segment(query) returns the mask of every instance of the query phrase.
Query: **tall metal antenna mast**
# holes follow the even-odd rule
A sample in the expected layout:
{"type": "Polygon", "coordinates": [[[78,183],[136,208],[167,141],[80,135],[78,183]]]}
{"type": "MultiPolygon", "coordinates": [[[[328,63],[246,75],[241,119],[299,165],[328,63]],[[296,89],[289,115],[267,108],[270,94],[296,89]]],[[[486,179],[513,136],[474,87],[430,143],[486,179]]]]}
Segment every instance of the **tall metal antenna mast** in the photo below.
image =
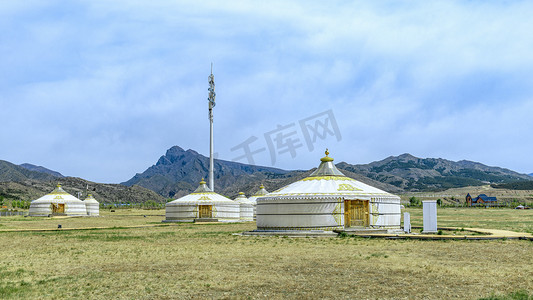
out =
{"type": "Polygon", "coordinates": [[[208,87],[209,94],[208,98],[209,104],[209,109],[210,131],[210,154],[209,175],[208,179],[209,183],[209,188],[214,192],[214,161],[213,154],[214,150],[213,129],[213,109],[215,105],[215,96],[216,98],[213,70],[213,63],[211,63],[211,73],[208,78],[209,88],[208,87]]]}

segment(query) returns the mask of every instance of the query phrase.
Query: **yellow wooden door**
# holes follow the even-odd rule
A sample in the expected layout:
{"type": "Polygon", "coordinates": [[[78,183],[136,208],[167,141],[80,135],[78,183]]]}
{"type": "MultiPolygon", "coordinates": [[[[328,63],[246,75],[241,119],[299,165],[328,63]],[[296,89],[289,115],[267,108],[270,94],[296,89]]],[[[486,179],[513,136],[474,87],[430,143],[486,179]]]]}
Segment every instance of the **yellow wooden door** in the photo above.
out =
{"type": "Polygon", "coordinates": [[[364,227],[368,226],[369,213],[368,210],[368,201],[360,200],[345,200],[345,227],[360,226],[364,226],[364,227]]]}
{"type": "Polygon", "coordinates": [[[58,204],[58,211],[56,212],[60,213],[64,213],[65,211],[65,204],[58,204]]]}
{"type": "Polygon", "coordinates": [[[350,227],[351,225],[351,201],[349,200],[344,200],[344,221],[345,227],[350,227]]]}
{"type": "Polygon", "coordinates": [[[212,205],[199,205],[199,218],[212,218],[212,205]]]}

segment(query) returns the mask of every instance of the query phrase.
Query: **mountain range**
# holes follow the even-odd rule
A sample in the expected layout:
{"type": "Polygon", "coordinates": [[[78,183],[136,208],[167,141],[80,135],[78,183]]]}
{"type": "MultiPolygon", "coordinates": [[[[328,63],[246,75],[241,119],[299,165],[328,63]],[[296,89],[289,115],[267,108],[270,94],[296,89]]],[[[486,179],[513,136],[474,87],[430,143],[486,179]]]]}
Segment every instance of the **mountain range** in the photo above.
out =
{"type": "Polygon", "coordinates": [[[65,177],[60,173],[46,168],[42,166],[37,166],[32,164],[26,163],[22,163],[24,164],[20,164],[19,166],[31,171],[36,171],[41,173],[45,173],[59,178],[65,177]]]}
{"type": "MultiPolygon", "coordinates": [[[[490,167],[480,163],[463,160],[456,162],[439,158],[418,158],[408,154],[404,154],[397,156],[391,156],[382,160],[366,164],[353,165],[342,161],[336,165],[345,175],[392,193],[396,193],[420,191],[436,191],[454,187],[475,186],[493,183],[505,183],[532,179],[528,175],[497,167],[490,167]]],[[[167,151],[165,155],[161,156],[155,165],[148,168],[145,172],[136,174],[133,178],[123,183],[128,186],[139,185],[155,191],[163,196],[177,198],[194,190],[201,178],[206,176],[208,172],[208,158],[190,149],[186,151],[178,146],[174,146],[167,151]]],[[[268,190],[274,190],[307,176],[312,171],[290,171],[273,168],[254,166],[221,160],[215,160],[215,190],[225,195],[233,197],[240,191],[244,192],[249,195],[254,193],[258,188],[259,183],[264,183],[268,190]]],[[[317,157],[317,167],[319,162],[317,157]]]]}
{"type": "Polygon", "coordinates": [[[28,164],[16,165],[6,161],[0,160],[0,196],[14,200],[33,200],[51,192],[58,182],[62,184],[64,189],[69,193],[76,196],[79,191],[83,194],[82,199],[89,193],[93,194],[96,199],[101,202],[112,203],[125,202],[140,203],[150,200],[161,203],[165,203],[166,199],[153,191],[139,186],[128,187],[120,184],[107,184],[97,183],[74,177],[65,177],[59,173],[42,167],[35,166],[28,164]]]}
{"type": "MultiPolygon", "coordinates": [[[[209,158],[202,155],[191,149],[187,150],[175,146],[166,151],[165,155],[161,156],[156,164],[122,184],[129,186],[139,185],[152,190],[166,197],[177,198],[187,194],[196,189],[200,180],[208,175],[209,158]]],[[[291,171],[268,167],[263,167],[216,159],[214,162],[215,190],[231,198],[236,197],[240,191],[248,195],[254,194],[258,190],[261,183],[270,191],[275,190],[309,175],[313,170],[303,171],[299,170],[291,171]]],[[[348,171],[346,175],[361,181],[392,192],[399,192],[403,190],[386,183],[382,183],[348,171]]],[[[317,158],[317,167],[319,160],[317,158]]]]}
{"type": "MultiPolygon", "coordinates": [[[[142,202],[150,200],[162,202],[169,198],[175,199],[192,192],[198,185],[199,181],[208,175],[209,159],[193,150],[186,150],[174,145],[152,166],[121,184],[106,184],[90,182],[80,178],[66,177],[57,172],[38,166],[27,164],[17,165],[0,160],[0,195],[20,199],[35,199],[50,191],[58,180],[64,183],[64,188],[71,193],[84,192],[87,186],[92,187],[95,197],[100,196],[104,202],[142,202]]],[[[347,176],[389,192],[396,193],[423,191],[438,191],[456,187],[477,186],[490,184],[502,186],[518,186],[508,183],[531,181],[531,175],[522,174],[503,168],[486,166],[480,163],[464,160],[456,162],[439,158],[419,158],[406,153],[398,156],[393,156],[367,164],[353,165],[343,161],[335,165],[347,176]]],[[[258,190],[260,184],[264,184],[270,192],[307,176],[314,170],[284,170],[276,168],[251,165],[216,159],[214,167],[215,171],[215,190],[220,193],[233,199],[240,191],[250,196],[258,190]]]]}
{"type": "Polygon", "coordinates": [[[434,191],[443,190],[456,187],[475,186],[494,183],[505,183],[524,180],[531,180],[530,176],[525,174],[521,174],[508,169],[487,166],[480,163],[463,160],[456,162],[440,158],[418,158],[408,154],[404,154],[397,156],[391,156],[380,161],[358,165],[351,165],[344,162],[337,164],[338,168],[360,174],[375,180],[393,185],[410,192],[421,191],[434,191]]]}

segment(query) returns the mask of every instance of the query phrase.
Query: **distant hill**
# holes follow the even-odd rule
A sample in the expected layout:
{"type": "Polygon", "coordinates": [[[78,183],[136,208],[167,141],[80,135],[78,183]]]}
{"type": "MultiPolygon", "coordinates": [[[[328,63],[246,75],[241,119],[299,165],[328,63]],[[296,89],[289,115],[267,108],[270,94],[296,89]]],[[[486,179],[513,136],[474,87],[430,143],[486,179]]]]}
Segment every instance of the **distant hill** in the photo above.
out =
{"type": "Polygon", "coordinates": [[[41,166],[37,166],[32,164],[26,163],[18,165],[26,169],[33,171],[49,174],[56,177],[60,178],[64,177],[61,173],[54,171],[51,170],[41,166]]]}
{"type": "Polygon", "coordinates": [[[533,180],[529,180],[531,181],[518,181],[506,183],[495,184],[491,184],[491,187],[498,189],[502,189],[523,190],[533,190],[533,180]]]}
{"type": "Polygon", "coordinates": [[[493,183],[505,183],[531,179],[528,175],[515,172],[507,169],[496,167],[490,167],[480,163],[463,160],[456,162],[439,158],[418,158],[408,154],[403,154],[399,156],[391,156],[383,160],[374,162],[368,164],[352,165],[345,162],[337,164],[338,168],[360,174],[375,180],[393,185],[407,191],[434,191],[457,187],[472,186],[476,186],[493,183]]]}
{"type": "MultiPolygon", "coordinates": [[[[184,150],[176,145],[168,150],[155,164],[142,173],[138,174],[123,184],[128,186],[139,185],[157,192],[165,197],[179,198],[195,190],[200,180],[207,177],[209,162],[209,158],[202,155],[193,150],[184,150]]],[[[313,171],[290,171],[267,167],[257,166],[221,160],[215,160],[215,191],[232,198],[237,196],[240,191],[249,196],[253,194],[258,190],[262,182],[269,191],[275,190],[309,175],[313,171]]],[[[379,182],[348,171],[346,175],[390,192],[399,192],[403,189],[388,184],[379,182]]],[[[317,157],[316,166],[321,161],[317,157]]]]}
{"type": "MultiPolygon", "coordinates": [[[[27,164],[20,166],[0,160],[0,195],[10,199],[32,200],[50,192],[58,181],[62,183],[65,190],[75,195],[78,191],[85,192],[87,184],[99,202],[130,202],[135,203],[149,201],[164,202],[168,198],[178,198],[191,192],[198,186],[198,182],[208,174],[209,159],[193,150],[186,150],[174,145],[155,164],[122,184],[104,184],[91,182],[80,178],[64,177],[59,173],[40,167],[27,164]]],[[[521,189],[529,188],[530,176],[501,168],[488,166],[478,163],[464,160],[456,162],[438,158],[417,158],[407,153],[367,164],[354,165],[344,162],[335,165],[347,176],[389,192],[396,193],[423,191],[438,191],[447,189],[491,184],[498,188],[521,189]]],[[[240,191],[249,196],[255,193],[262,182],[269,191],[273,191],[309,175],[314,169],[305,171],[299,170],[291,171],[268,167],[257,166],[215,159],[215,191],[233,199],[240,191]]],[[[317,157],[316,167],[320,162],[317,157]]]]}
{"type": "Polygon", "coordinates": [[[6,161],[0,160],[0,195],[7,199],[14,200],[34,200],[52,191],[58,182],[62,183],[64,189],[76,197],[78,192],[82,192],[86,197],[86,189],[89,185],[89,192],[93,194],[98,201],[106,203],[127,202],[138,203],[152,200],[161,203],[165,203],[166,199],[154,192],[139,186],[129,187],[118,184],[104,184],[91,182],[80,178],[68,177],[64,177],[59,173],[40,166],[35,166],[30,164],[16,165],[6,161]]]}
{"type": "Polygon", "coordinates": [[[532,173],[528,174],[528,175],[533,177],[533,173],[532,173]]]}
{"type": "Polygon", "coordinates": [[[24,167],[16,165],[6,161],[0,160],[0,182],[18,181],[29,180],[27,179],[35,180],[44,181],[42,180],[48,181],[56,179],[58,177],[47,173],[28,169],[24,167]]]}
{"type": "MultiPolygon", "coordinates": [[[[82,193],[82,200],[90,193],[101,203],[122,203],[126,202],[135,203],[142,203],[151,200],[160,203],[165,203],[166,199],[154,192],[145,188],[138,186],[128,187],[118,184],[104,184],[91,182],[80,178],[70,177],[64,177],[59,180],[64,190],[77,197],[78,192],[82,193]]],[[[58,182],[57,178],[53,180],[45,180],[41,181],[35,180],[28,180],[4,182],[0,182],[0,195],[7,199],[14,200],[24,200],[29,201],[37,199],[49,193],[55,188],[58,182]]]]}
{"type": "MultiPolygon", "coordinates": [[[[138,173],[133,178],[121,184],[128,186],[139,185],[152,190],[166,197],[174,197],[184,195],[195,189],[202,178],[207,179],[209,164],[209,158],[202,155],[193,150],[185,150],[177,146],[174,146],[166,151],[166,154],[160,157],[156,164],[150,167],[142,173],[138,173]]],[[[215,160],[214,168],[215,182],[215,190],[222,190],[227,187],[243,180],[243,177],[249,177],[257,182],[271,178],[281,177],[290,172],[284,170],[268,167],[264,167],[244,164],[221,160],[215,160]]]]}

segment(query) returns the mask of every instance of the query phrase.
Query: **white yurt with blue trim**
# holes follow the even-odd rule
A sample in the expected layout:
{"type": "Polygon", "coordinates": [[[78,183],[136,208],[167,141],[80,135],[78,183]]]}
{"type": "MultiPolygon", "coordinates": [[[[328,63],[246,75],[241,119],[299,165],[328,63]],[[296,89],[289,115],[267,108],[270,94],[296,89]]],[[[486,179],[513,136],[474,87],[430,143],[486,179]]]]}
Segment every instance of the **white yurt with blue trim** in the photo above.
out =
{"type": "Polygon", "coordinates": [[[394,229],[400,229],[400,197],[381,190],[345,176],[334,166],[332,158],[328,156],[329,152],[326,149],[326,156],[322,158],[319,167],[310,176],[277,190],[257,199],[257,230],[328,230],[343,229],[351,227],[394,229]]]}
{"type": "Polygon", "coordinates": [[[170,202],[166,203],[166,219],[162,222],[191,222],[197,219],[216,219],[219,221],[231,222],[232,221],[240,221],[240,204],[234,201],[212,191],[207,186],[203,178],[198,187],[194,192],[190,194],[170,202]]]}
{"type": "Polygon", "coordinates": [[[87,216],[87,210],[84,202],[64,191],[59,183],[56,188],[50,193],[38,199],[31,202],[28,215],[33,216],[63,215],[72,216],[87,216]]]}
{"type": "Polygon", "coordinates": [[[239,203],[240,207],[240,220],[243,221],[253,221],[253,203],[247,198],[243,192],[239,192],[239,195],[233,200],[238,203],[239,203]]]}

